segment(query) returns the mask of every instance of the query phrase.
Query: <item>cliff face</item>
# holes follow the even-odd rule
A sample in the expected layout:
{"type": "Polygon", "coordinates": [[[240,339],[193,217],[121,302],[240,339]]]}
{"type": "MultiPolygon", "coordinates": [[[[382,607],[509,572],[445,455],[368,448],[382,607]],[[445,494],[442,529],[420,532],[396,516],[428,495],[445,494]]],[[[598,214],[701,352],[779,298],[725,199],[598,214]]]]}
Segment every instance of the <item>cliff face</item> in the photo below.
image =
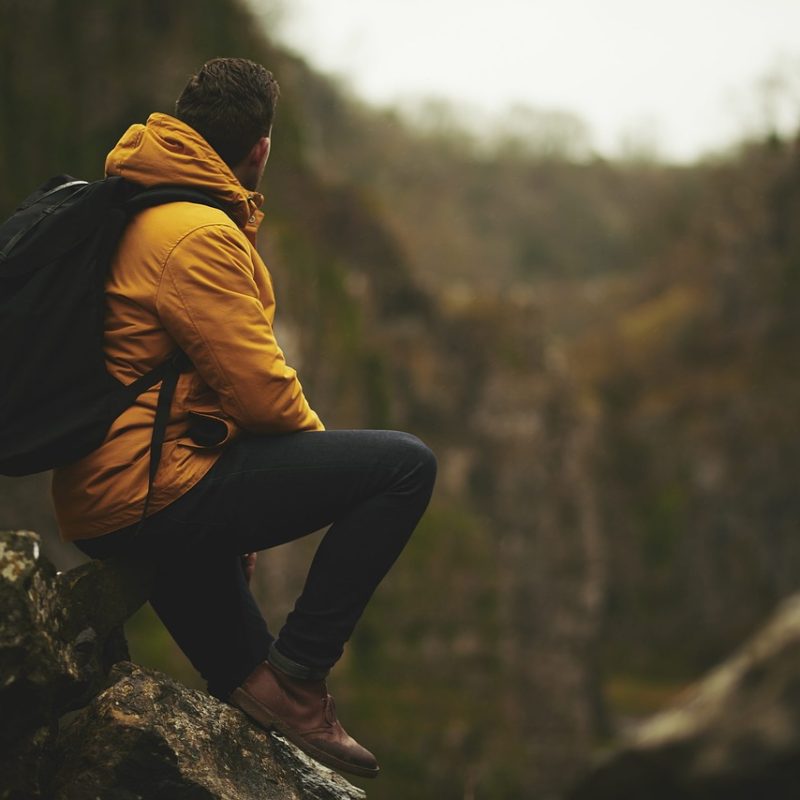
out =
{"type": "Polygon", "coordinates": [[[144,598],[147,574],[120,564],[90,565],[59,575],[42,553],[38,536],[30,532],[0,532],[0,606],[5,610],[0,625],[0,797],[4,800],[78,800],[89,797],[213,800],[358,800],[364,793],[306,756],[282,738],[259,729],[243,713],[200,692],[190,690],[162,674],[130,664],[120,624],[144,598]]]}
{"type": "Polygon", "coordinates": [[[492,692],[503,730],[489,726],[478,763],[486,777],[514,758],[527,765],[535,777],[527,790],[532,797],[556,795],[588,760],[602,714],[597,677],[597,653],[606,577],[605,553],[591,471],[596,449],[596,421],[588,409],[580,406],[568,367],[543,347],[537,308],[523,299],[483,297],[474,297],[446,315],[438,336],[418,338],[418,349],[428,348],[437,364],[447,365],[440,380],[444,388],[438,407],[451,409],[440,421],[442,494],[469,495],[487,521],[488,551],[472,577],[494,599],[493,635],[482,642],[483,651],[494,652],[496,674],[492,692]],[[435,344],[460,340],[458,349],[435,344]]]}

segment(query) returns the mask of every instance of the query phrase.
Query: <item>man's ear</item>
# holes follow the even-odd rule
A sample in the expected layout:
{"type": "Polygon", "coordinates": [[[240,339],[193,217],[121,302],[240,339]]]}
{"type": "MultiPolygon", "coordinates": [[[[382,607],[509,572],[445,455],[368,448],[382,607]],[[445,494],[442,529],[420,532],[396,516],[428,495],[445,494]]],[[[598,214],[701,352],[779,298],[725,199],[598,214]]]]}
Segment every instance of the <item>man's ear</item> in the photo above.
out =
{"type": "Polygon", "coordinates": [[[270,151],[271,141],[270,136],[263,136],[253,145],[241,162],[231,169],[233,173],[242,185],[249,190],[255,191],[260,183],[270,151]]]}
{"type": "Polygon", "coordinates": [[[260,138],[251,149],[248,160],[254,166],[261,167],[268,159],[271,147],[271,139],[268,135],[260,138]]]}

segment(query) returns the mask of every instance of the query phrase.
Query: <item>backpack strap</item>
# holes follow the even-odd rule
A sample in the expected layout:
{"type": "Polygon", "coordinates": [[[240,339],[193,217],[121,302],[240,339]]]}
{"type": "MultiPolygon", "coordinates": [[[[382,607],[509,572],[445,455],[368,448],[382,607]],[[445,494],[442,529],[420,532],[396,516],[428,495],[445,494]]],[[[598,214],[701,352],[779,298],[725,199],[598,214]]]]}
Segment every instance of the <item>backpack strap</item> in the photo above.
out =
{"type": "Polygon", "coordinates": [[[148,511],[150,498],[161,457],[171,405],[173,399],[179,376],[188,361],[183,351],[177,351],[168,361],[161,365],[165,372],[159,392],[153,428],[151,436],[148,481],[148,488],[140,524],[144,523],[148,511]]]}
{"type": "Polygon", "coordinates": [[[145,523],[155,480],[161,458],[172,400],[174,396],[180,374],[190,366],[189,358],[179,349],[166,361],[125,387],[124,394],[129,400],[129,405],[144,391],[161,381],[151,437],[148,476],[148,486],[141,518],[131,541],[137,538],[145,523]]]}
{"type": "Polygon", "coordinates": [[[215,198],[198,189],[186,186],[163,184],[139,190],[124,202],[123,208],[126,214],[130,217],[150,207],[175,202],[190,202],[209,206],[223,211],[236,223],[232,208],[215,198]]]}

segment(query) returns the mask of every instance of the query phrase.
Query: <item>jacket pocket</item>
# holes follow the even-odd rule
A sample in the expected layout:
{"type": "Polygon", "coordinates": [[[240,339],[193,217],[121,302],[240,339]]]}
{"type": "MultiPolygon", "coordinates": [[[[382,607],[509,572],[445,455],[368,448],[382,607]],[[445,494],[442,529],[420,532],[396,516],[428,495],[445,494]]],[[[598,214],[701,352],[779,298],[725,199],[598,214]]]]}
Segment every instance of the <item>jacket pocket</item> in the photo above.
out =
{"type": "Polygon", "coordinates": [[[230,421],[213,414],[192,411],[188,413],[188,422],[187,435],[190,441],[183,441],[179,443],[190,447],[194,445],[198,448],[204,449],[220,447],[230,442],[238,432],[238,427],[230,421]]]}

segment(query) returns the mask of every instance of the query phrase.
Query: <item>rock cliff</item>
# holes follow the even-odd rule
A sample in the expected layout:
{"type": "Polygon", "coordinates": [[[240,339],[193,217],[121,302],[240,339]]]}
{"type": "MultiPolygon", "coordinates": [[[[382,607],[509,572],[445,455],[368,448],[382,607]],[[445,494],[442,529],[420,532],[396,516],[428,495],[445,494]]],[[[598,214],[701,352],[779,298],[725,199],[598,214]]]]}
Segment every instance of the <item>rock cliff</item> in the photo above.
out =
{"type": "Polygon", "coordinates": [[[190,690],[156,671],[143,669],[127,661],[127,650],[121,624],[145,600],[148,575],[146,567],[119,563],[89,564],[59,575],[42,553],[38,536],[30,532],[0,532],[0,742],[0,800],[80,800],[84,798],[199,800],[356,800],[366,795],[333,772],[317,764],[279,736],[261,730],[241,712],[201,692],[190,690]]]}

